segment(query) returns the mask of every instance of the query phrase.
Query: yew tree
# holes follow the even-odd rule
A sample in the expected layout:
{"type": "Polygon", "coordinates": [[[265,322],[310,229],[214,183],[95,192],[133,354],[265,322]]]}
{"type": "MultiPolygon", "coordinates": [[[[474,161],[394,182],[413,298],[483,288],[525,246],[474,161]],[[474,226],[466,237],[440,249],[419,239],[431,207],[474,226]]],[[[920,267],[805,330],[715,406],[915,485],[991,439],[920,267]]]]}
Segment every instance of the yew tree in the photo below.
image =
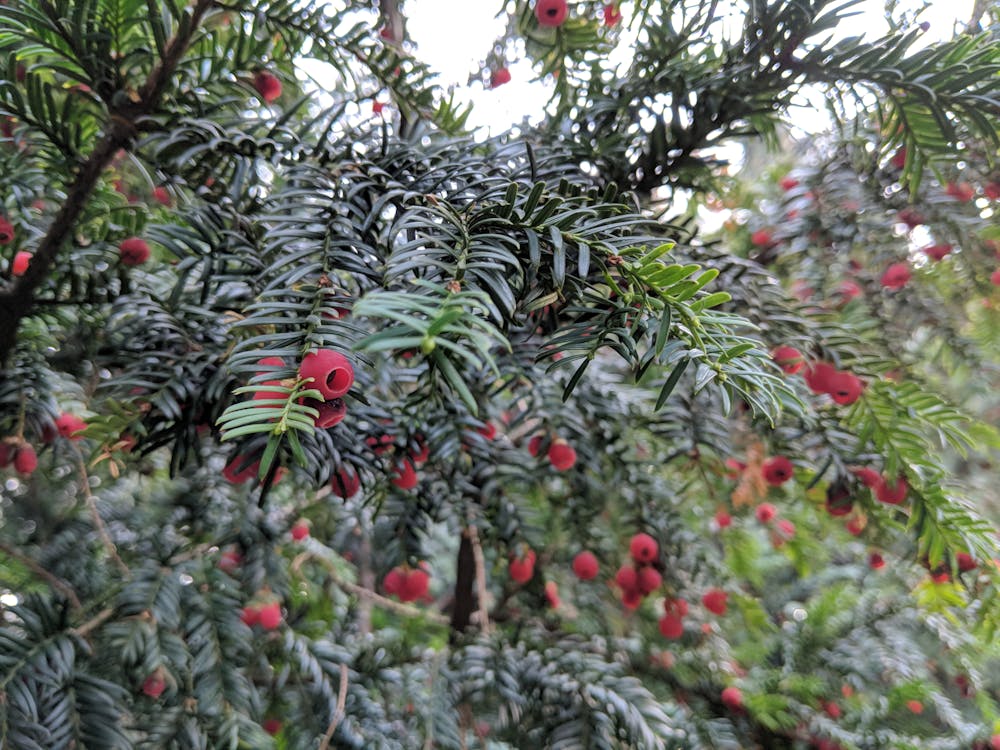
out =
{"type": "MultiPolygon", "coordinates": [[[[498,98],[527,69],[552,93],[544,113],[504,133],[470,132],[466,91],[442,87],[406,31],[416,0],[6,0],[0,15],[0,743],[11,750],[434,748],[1000,749],[1000,550],[997,537],[1000,398],[1000,18],[983,2],[950,34],[926,27],[918,4],[885,3],[886,36],[845,37],[843,23],[870,2],[815,0],[542,0],[497,2],[504,31],[468,84],[498,98]],[[802,111],[822,99],[830,125],[802,130],[802,111]]],[[[441,24],[461,34],[461,3],[441,24]]]]}

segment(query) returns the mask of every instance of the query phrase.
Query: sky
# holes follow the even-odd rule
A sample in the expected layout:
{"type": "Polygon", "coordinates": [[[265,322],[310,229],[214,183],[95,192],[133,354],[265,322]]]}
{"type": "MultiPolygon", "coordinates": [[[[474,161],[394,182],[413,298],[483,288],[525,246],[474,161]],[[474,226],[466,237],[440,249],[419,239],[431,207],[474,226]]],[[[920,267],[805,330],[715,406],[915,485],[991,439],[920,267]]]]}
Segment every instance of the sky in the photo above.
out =
{"type": "MultiPolygon", "coordinates": [[[[456,84],[462,98],[474,104],[470,125],[497,133],[526,118],[539,119],[550,94],[550,86],[536,80],[527,61],[515,61],[509,66],[512,82],[491,90],[477,83],[467,86],[470,75],[478,76],[483,61],[504,29],[505,21],[496,17],[503,0],[406,0],[407,34],[417,46],[417,56],[440,73],[440,84],[456,84]]],[[[967,21],[971,14],[974,0],[930,0],[929,7],[919,18],[932,24],[926,35],[928,42],[949,38],[956,20],[967,21]]],[[[846,21],[837,31],[845,37],[857,35],[880,36],[886,29],[882,0],[864,0],[859,5],[862,13],[846,21]]],[[[815,129],[821,129],[825,115],[816,114],[815,129]]],[[[621,3],[627,20],[629,2],[621,3]]],[[[901,0],[901,5],[910,6],[907,0],[901,0]]]]}

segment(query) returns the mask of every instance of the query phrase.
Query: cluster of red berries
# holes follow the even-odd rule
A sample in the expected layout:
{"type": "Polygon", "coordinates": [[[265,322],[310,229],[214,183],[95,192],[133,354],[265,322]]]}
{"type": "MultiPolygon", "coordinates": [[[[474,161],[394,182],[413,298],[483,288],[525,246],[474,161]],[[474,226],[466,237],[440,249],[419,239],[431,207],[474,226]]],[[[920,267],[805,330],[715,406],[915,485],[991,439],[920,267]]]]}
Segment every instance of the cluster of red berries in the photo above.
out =
{"type": "Polygon", "coordinates": [[[615,581],[622,591],[621,598],[623,606],[630,611],[638,608],[644,598],[659,588],[662,583],[662,576],[653,565],[659,555],[658,544],[653,537],[644,533],[638,533],[631,538],[629,548],[632,564],[625,564],[616,572],[615,581]]]}
{"type": "Polygon", "coordinates": [[[843,405],[851,405],[859,398],[865,387],[863,381],[851,372],[837,370],[832,364],[820,361],[808,363],[802,353],[794,347],[784,345],[773,349],[772,359],[788,376],[802,372],[806,384],[814,394],[828,394],[836,404],[843,405]]]}
{"type": "MultiPolygon", "coordinates": [[[[37,467],[38,463],[36,448],[21,436],[0,440],[0,469],[12,465],[17,472],[25,476],[32,474],[37,467]]],[[[42,442],[51,443],[56,435],[74,441],[78,441],[83,439],[82,431],[86,429],[86,422],[78,416],[64,412],[42,431],[42,442]]]]}
{"type": "MultiPolygon", "coordinates": [[[[558,437],[550,441],[545,453],[552,467],[558,471],[566,471],[575,466],[577,459],[576,450],[565,440],[558,437]]],[[[538,456],[545,447],[546,436],[536,435],[529,440],[527,447],[529,454],[534,457],[538,456]]]]}
{"type": "Polygon", "coordinates": [[[777,518],[777,509],[773,504],[766,502],[759,504],[755,510],[755,517],[762,523],[766,525],[770,525],[775,521],[771,536],[772,545],[777,548],[781,546],[795,535],[795,527],[793,523],[786,519],[777,518]]]}
{"type": "Polygon", "coordinates": [[[413,568],[405,564],[397,566],[388,572],[383,580],[383,590],[387,595],[396,597],[403,602],[411,602],[424,599],[428,595],[430,575],[424,562],[419,567],[413,568]]]}
{"type": "MultiPolygon", "coordinates": [[[[419,482],[419,476],[416,469],[429,459],[429,449],[418,436],[417,441],[420,450],[410,452],[407,456],[398,458],[394,463],[392,484],[402,490],[413,490],[419,482]]],[[[377,438],[373,436],[367,438],[366,442],[376,455],[382,455],[388,452],[395,452],[396,447],[392,436],[387,434],[377,438]]]]}
{"type": "Polygon", "coordinates": [[[886,504],[897,505],[902,503],[907,496],[909,487],[905,477],[899,476],[894,480],[886,479],[883,475],[871,468],[865,467],[852,470],[853,474],[867,487],[871,490],[876,499],[886,504]]]}
{"type": "Polygon", "coordinates": [[[683,618],[688,614],[689,608],[686,600],[678,598],[668,598],[664,600],[664,615],[658,620],[658,627],[660,634],[669,639],[678,639],[683,635],[684,629],[683,618]]]}

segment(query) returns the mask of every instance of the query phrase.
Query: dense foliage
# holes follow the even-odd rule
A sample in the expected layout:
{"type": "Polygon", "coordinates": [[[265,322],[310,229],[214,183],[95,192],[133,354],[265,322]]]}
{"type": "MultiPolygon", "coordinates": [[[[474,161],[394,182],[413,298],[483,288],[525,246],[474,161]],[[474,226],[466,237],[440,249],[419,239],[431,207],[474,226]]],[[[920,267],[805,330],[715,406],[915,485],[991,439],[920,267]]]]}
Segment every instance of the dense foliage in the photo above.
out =
{"type": "Polygon", "coordinates": [[[886,6],[892,32],[883,39],[836,39],[836,29],[858,2],[658,0],[506,2],[507,32],[487,56],[481,80],[497,88],[511,79],[506,60],[523,54],[554,91],[543,124],[484,139],[468,133],[462,97],[441,88],[405,36],[405,5],[396,2],[12,0],[0,7],[0,168],[0,471],[0,745],[18,750],[76,748],[983,748],[1000,746],[1000,583],[996,473],[1000,308],[999,25],[984,11],[950,41],[928,44],[915,9],[886,6]],[[793,108],[816,90],[827,96],[833,127],[820,137],[795,138],[793,108]],[[741,145],[740,166],[722,159],[741,145]]]}

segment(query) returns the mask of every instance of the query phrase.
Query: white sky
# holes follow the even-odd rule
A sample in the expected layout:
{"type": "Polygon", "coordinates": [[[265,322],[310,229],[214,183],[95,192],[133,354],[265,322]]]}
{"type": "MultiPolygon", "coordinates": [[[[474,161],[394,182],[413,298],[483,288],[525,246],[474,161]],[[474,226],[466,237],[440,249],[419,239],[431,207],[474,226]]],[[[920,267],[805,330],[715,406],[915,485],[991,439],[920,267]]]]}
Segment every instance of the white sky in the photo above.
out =
{"type": "MultiPolygon", "coordinates": [[[[530,80],[535,77],[528,62],[521,59],[509,65],[512,81],[492,91],[478,83],[468,86],[469,76],[477,76],[494,42],[504,30],[505,21],[495,17],[502,4],[502,0],[406,0],[407,34],[418,47],[416,54],[440,74],[441,85],[455,85],[459,99],[475,104],[469,125],[498,133],[528,117],[533,120],[540,119],[551,92],[549,84],[530,80]]],[[[955,21],[965,22],[970,17],[974,0],[931,0],[930,7],[919,17],[932,25],[926,36],[929,42],[951,37],[955,21]]],[[[883,14],[884,0],[864,0],[859,6],[863,13],[844,22],[838,31],[845,36],[862,35],[879,36],[887,30],[883,14]]],[[[621,3],[627,23],[629,1],[621,3]]],[[[823,115],[818,115],[817,128],[821,126],[823,115]]],[[[908,6],[915,4],[902,0],[901,5],[908,6]]]]}

